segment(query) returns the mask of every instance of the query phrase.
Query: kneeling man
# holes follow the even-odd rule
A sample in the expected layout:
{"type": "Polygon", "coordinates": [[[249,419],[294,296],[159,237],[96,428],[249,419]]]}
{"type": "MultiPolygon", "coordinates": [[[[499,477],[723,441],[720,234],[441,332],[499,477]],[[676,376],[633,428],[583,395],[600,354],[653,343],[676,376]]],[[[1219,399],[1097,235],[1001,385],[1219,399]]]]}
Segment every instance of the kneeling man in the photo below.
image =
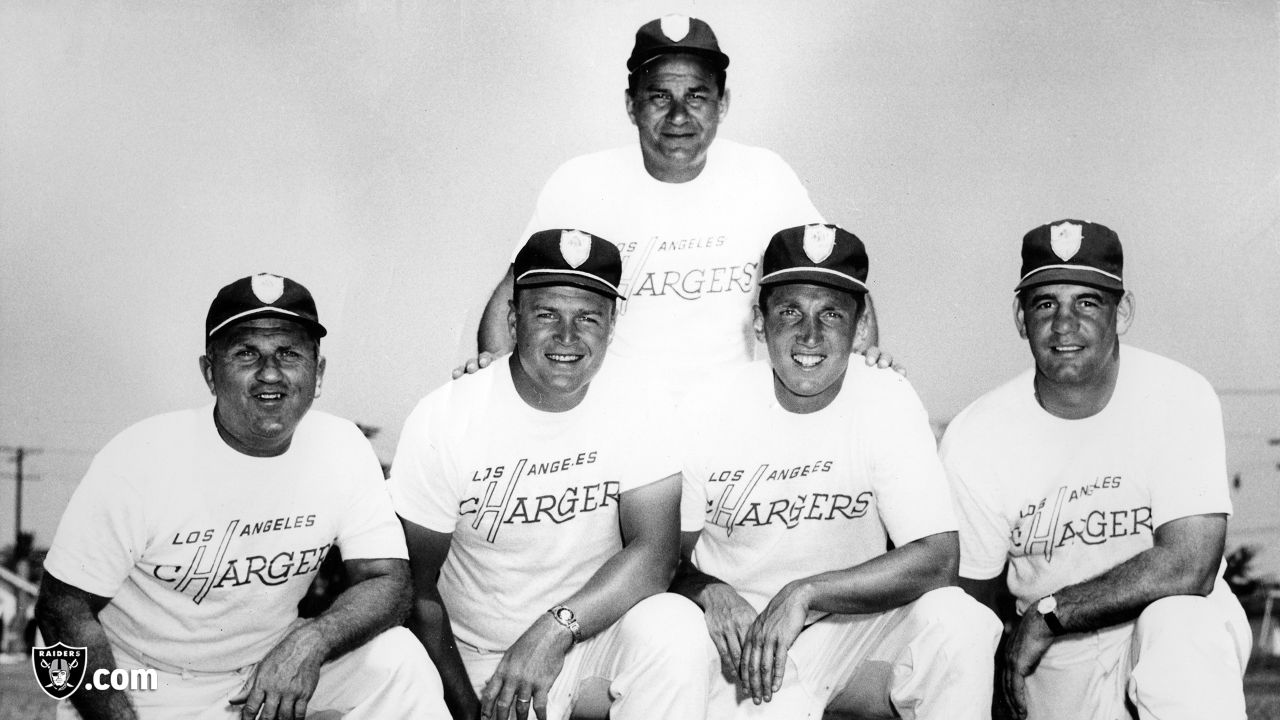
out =
{"type": "Polygon", "coordinates": [[[440,668],[454,717],[527,718],[531,707],[538,718],[607,713],[610,718],[702,718],[710,674],[698,608],[680,596],[665,593],[678,562],[679,468],[665,433],[671,421],[663,397],[602,366],[616,320],[621,261],[615,245],[576,229],[535,232],[516,257],[508,326],[515,348],[510,357],[438,388],[419,403],[406,422],[392,466],[392,494],[408,540],[417,598],[409,624],[440,668]]]}
{"type": "Polygon", "coordinates": [[[1026,233],[1014,312],[1018,330],[1029,345],[1035,366],[971,404],[950,425],[941,447],[961,522],[961,586],[990,603],[1008,565],[1007,583],[1021,618],[1006,648],[1005,691],[1017,716],[1036,720],[1111,720],[1136,715],[1144,720],[1203,719],[1244,720],[1242,677],[1252,639],[1242,608],[1223,580],[1223,550],[1230,507],[1221,412],[1217,396],[1207,380],[1182,364],[1119,342],[1133,317],[1134,300],[1122,281],[1123,259],[1119,236],[1104,225],[1063,219],[1026,233]]]}
{"type": "Polygon", "coordinates": [[[954,586],[960,552],[947,487],[925,411],[909,383],[897,373],[848,362],[860,334],[868,264],[864,246],[853,234],[829,225],[810,225],[782,230],[772,238],[763,256],[760,298],[753,317],[756,334],[767,346],[770,358],[729,374],[689,398],[680,415],[686,422],[683,566],[675,587],[702,607],[725,677],[715,681],[709,717],[821,718],[826,707],[872,716],[946,719],[988,717],[993,652],[1000,632],[997,618],[954,586]]]}
{"type": "MultiPolygon", "coordinates": [[[[160,415],[134,425],[113,439],[96,457],[66,509],[47,558],[37,615],[46,642],[88,647],[87,679],[95,669],[157,669],[159,687],[152,691],[77,690],[70,699],[83,718],[203,720],[234,717],[267,720],[313,716],[357,718],[445,717],[438,674],[402,623],[410,604],[410,578],[405,545],[373,450],[355,424],[309,408],[319,394],[325,366],[319,343],[325,332],[308,289],[285,277],[260,273],[222,287],[207,313],[201,371],[216,401],[201,408],[160,415]],[[339,547],[351,583],[327,611],[312,619],[298,620],[297,607],[329,549],[339,547]]],[[[76,715],[64,700],[59,717],[76,715]]]]}

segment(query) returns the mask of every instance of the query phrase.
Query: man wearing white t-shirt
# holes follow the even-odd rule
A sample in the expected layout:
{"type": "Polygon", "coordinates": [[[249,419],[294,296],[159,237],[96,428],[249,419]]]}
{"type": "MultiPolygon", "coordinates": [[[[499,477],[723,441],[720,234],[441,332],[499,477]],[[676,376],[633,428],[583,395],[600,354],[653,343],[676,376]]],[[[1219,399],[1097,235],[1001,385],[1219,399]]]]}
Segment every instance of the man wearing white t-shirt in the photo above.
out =
{"type": "Polygon", "coordinates": [[[440,669],[447,701],[456,718],[528,718],[568,718],[569,714],[614,718],[702,718],[710,676],[708,648],[700,640],[702,621],[696,607],[680,596],[665,593],[678,561],[679,467],[665,432],[671,421],[663,395],[603,365],[614,327],[621,263],[615,245],[578,230],[547,230],[533,234],[515,260],[515,293],[507,319],[515,350],[510,357],[436,389],[419,403],[406,421],[392,467],[391,490],[407,536],[417,598],[409,623],[440,669]]]}
{"type": "Polygon", "coordinates": [[[1181,364],[1118,342],[1133,317],[1133,297],[1124,289],[1122,248],[1117,235],[1104,225],[1065,219],[1031,230],[1022,241],[1022,277],[1016,289],[1015,321],[1036,366],[974,402],[950,424],[941,447],[960,518],[962,587],[992,605],[1007,566],[1007,584],[1021,617],[1006,647],[1003,686],[1016,717],[1037,720],[1122,720],[1135,714],[1143,720],[1245,718],[1241,678],[1251,643],[1245,615],[1222,578],[1225,533],[1229,511],[1221,411],[1215,392],[1204,378],[1181,364]]]}
{"type": "Polygon", "coordinates": [[[682,513],[684,561],[675,588],[701,605],[723,676],[714,682],[709,718],[821,718],[826,708],[855,712],[859,717],[988,718],[993,655],[1000,630],[995,616],[954,586],[959,550],[949,496],[926,413],[909,383],[896,373],[849,362],[860,328],[868,263],[862,241],[840,228],[816,224],[786,229],[773,236],[762,259],[761,293],[754,317],[755,331],[768,348],[770,359],[736,369],[686,397],[679,415],[687,422],[682,513]]]}
{"type": "MultiPolygon", "coordinates": [[[[700,19],[673,14],[642,25],[627,65],[626,113],[637,130],[638,144],[580,156],[565,163],[547,180],[520,241],[544,228],[573,227],[589,231],[618,244],[624,266],[619,288],[627,298],[610,354],[658,378],[676,396],[727,369],[753,359],[755,342],[750,325],[760,255],[770,235],[779,228],[823,221],[793,170],[775,152],[717,137],[718,126],[730,108],[725,72],[729,62],[709,25],[700,19]]],[[[482,366],[512,348],[505,324],[513,277],[510,267],[485,307],[478,336],[479,358],[455,372],[482,366]]],[[[869,305],[859,349],[876,343],[875,317],[869,305]]]]}
{"type": "Polygon", "coordinates": [[[158,689],[126,691],[81,689],[59,708],[59,717],[206,720],[232,718],[271,720],[315,716],[356,718],[447,717],[438,675],[419,645],[400,624],[409,607],[410,589],[406,548],[373,451],[355,424],[309,408],[319,393],[325,365],[318,346],[324,334],[312,295],[300,284],[277,275],[259,274],[230,283],[218,292],[205,319],[206,351],[199,363],[214,404],[146,419],[115,437],[95,458],[64,513],[47,558],[37,614],[45,641],[87,648],[86,679],[96,670],[148,668],[158,671],[158,689]],[[328,610],[309,620],[298,620],[297,607],[329,549],[340,548],[350,584],[328,610]]]}

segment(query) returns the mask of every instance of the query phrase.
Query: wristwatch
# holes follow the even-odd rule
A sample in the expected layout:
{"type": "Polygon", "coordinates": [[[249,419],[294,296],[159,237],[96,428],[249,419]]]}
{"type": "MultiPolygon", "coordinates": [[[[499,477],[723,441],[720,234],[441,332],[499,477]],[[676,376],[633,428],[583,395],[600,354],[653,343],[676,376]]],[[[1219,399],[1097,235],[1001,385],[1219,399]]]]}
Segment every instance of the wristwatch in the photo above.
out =
{"type": "Polygon", "coordinates": [[[547,611],[558,623],[570,631],[575,644],[581,641],[580,627],[575,614],[571,609],[563,605],[557,605],[547,611]]]}
{"type": "Polygon", "coordinates": [[[1040,599],[1036,604],[1036,610],[1043,618],[1046,625],[1055,636],[1064,634],[1065,630],[1055,613],[1057,608],[1057,603],[1056,598],[1051,594],[1040,599]]]}

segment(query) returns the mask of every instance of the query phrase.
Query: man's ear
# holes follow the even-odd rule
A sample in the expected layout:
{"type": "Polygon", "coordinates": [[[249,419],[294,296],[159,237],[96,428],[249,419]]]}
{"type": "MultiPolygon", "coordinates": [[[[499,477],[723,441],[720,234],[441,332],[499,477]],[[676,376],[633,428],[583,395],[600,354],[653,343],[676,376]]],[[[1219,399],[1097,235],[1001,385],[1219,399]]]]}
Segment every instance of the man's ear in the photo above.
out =
{"type": "Polygon", "coordinates": [[[516,331],[517,319],[518,314],[514,297],[507,301],[508,307],[508,315],[507,320],[509,336],[514,347],[516,341],[517,335],[516,331]]]}
{"type": "Polygon", "coordinates": [[[199,363],[202,375],[211,394],[216,394],[213,377],[213,370],[211,362],[207,354],[199,356],[199,363]]]}
{"type": "Polygon", "coordinates": [[[765,320],[763,311],[758,304],[753,306],[753,319],[752,324],[754,333],[758,341],[763,343],[766,342],[765,333],[765,320]]]}
{"type": "Polygon", "coordinates": [[[1117,335],[1124,335],[1130,327],[1134,319],[1136,312],[1136,302],[1132,292],[1126,291],[1122,296],[1117,304],[1117,335]]]}
{"type": "Polygon", "coordinates": [[[1016,329],[1020,337],[1025,340],[1028,338],[1025,321],[1021,298],[1015,295],[1013,302],[1013,316],[1016,329]]]}
{"type": "Polygon", "coordinates": [[[625,111],[630,121],[633,126],[638,126],[636,118],[634,101],[629,87],[628,89],[624,89],[625,105],[625,111]]]}
{"type": "Polygon", "coordinates": [[[315,389],[313,397],[317,399],[321,397],[321,392],[324,373],[326,366],[326,358],[323,356],[319,356],[317,364],[315,389]]]}
{"type": "Polygon", "coordinates": [[[730,105],[730,92],[728,87],[726,86],[723,91],[719,101],[718,120],[722,123],[729,111],[730,105]]]}

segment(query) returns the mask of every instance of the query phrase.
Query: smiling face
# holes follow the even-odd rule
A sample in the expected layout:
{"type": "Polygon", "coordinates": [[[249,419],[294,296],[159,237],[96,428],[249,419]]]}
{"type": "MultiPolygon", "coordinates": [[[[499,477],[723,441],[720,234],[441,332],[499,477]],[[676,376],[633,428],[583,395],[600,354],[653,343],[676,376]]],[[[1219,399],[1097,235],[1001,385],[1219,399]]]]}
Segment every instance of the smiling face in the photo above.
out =
{"type": "Polygon", "coordinates": [[[300,325],[292,321],[274,318],[258,318],[237,324],[215,336],[200,363],[207,385],[216,398],[215,419],[220,435],[233,449],[250,456],[263,457],[279,455],[287,450],[297,425],[319,395],[325,363],[319,352],[318,342],[300,325]]]}
{"type": "Polygon", "coordinates": [[[601,367],[614,328],[615,304],[613,299],[592,291],[573,286],[556,285],[541,287],[521,288],[512,302],[508,318],[509,330],[516,345],[510,363],[514,385],[521,397],[530,405],[540,410],[559,413],[577,406],[585,396],[589,384],[601,367]]]}
{"type": "Polygon", "coordinates": [[[1043,401],[1046,393],[1083,391],[1104,404],[1113,388],[1118,368],[1119,346],[1118,337],[1127,327],[1132,315],[1132,301],[1130,295],[1120,296],[1088,286],[1071,284],[1051,284],[1024,290],[1018,301],[1015,318],[1020,335],[1027,340],[1036,363],[1037,386],[1043,401]]]}
{"type": "Polygon", "coordinates": [[[707,152],[715,136],[719,123],[728,110],[728,92],[718,89],[714,73],[705,61],[695,56],[676,54],[656,59],[637,72],[642,73],[626,96],[626,111],[637,129],[645,166],[650,175],[663,182],[682,183],[696,178],[705,165],[707,152]]]}
{"type": "Polygon", "coordinates": [[[840,391],[857,334],[858,298],[852,293],[818,285],[795,283],[773,286],[764,294],[761,306],[755,308],[754,325],[757,336],[766,343],[773,371],[775,395],[785,410],[797,413],[808,413],[823,409],[833,401],[840,391]]]}

